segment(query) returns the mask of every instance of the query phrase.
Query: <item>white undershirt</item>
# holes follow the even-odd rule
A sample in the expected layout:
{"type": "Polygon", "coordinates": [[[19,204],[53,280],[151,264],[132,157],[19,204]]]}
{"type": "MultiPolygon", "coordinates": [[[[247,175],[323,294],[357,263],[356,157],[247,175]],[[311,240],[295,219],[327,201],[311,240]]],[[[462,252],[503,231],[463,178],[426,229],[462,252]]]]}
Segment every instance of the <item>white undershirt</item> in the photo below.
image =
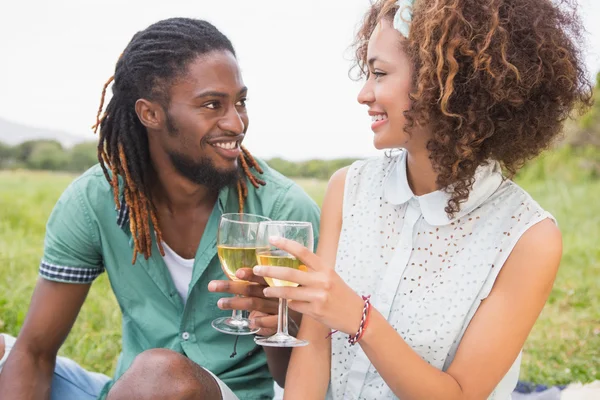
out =
{"type": "Polygon", "coordinates": [[[185,259],[180,256],[174,251],[163,241],[162,244],[166,255],[163,258],[172,278],[174,284],[185,305],[187,301],[189,286],[191,282],[194,263],[194,259],[185,259]]]}

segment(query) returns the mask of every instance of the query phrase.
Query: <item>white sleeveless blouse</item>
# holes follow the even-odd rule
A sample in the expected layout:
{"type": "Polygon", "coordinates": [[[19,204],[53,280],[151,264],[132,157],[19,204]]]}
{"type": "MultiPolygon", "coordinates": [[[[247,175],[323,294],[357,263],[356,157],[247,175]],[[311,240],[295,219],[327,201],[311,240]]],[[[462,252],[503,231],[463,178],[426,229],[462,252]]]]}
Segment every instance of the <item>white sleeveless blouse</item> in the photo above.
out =
{"type": "MultiPolygon", "coordinates": [[[[461,211],[450,220],[444,210],[449,198],[447,193],[440,191],[416,197],[408,185],[406,170],[406,152],[402,152],[390,158],[379,158],[353,163],[347,174],[343,206],[343,220],[336,261],[336,271],[360,295],[371,295],[372,304],[423,359],[440,370],[447,370],[455,355],[463,334],[482,300],[488,296],[501,269],[516,243],[525,231],[546,218],[554,219],[516,184],[503,178],[498,163],[493,163],[479,168],[468,201],[462,204],[461,211]]],[[[345,335],[333,335],[332,343],[331,378],[327,399],[352,400],[397,399],[372,365],[359,345],[349,346],[345,335]]],[[[520,361],[520,354],[511,369],[496,388],[490,399],[508,400],[518,380],[520,361]]]]}

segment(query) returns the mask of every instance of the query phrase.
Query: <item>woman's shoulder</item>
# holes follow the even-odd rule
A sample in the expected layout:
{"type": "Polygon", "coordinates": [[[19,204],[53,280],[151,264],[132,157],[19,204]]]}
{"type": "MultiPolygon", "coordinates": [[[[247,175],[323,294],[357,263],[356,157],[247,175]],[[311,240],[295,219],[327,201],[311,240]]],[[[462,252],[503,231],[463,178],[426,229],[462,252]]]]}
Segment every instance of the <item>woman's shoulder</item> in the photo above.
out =
{"type": "Polygon", "coordinates": [[[556,223],[555,217],[546,210],[523,188],[512,180],[505,179],[500,186],[483,204],[481,208],[485,208],[486,213],[493,213],[495,219],[499,221],[504,221],[505,224],[510,223],[522,226],[529,226],[544,219],[549,219],[556,223]]]}

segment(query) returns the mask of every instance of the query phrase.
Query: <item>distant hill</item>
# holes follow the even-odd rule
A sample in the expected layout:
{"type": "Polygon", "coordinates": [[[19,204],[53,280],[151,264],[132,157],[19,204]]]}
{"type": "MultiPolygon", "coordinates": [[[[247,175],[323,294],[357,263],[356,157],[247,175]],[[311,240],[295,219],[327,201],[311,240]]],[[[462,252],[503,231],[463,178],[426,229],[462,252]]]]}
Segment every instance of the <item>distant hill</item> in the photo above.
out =
{"type": "Polygon", "coordinates": [[[41,128],[33,127],[13,122],[0,118],[0,142],[10,145],[15,145],[29,140],[44,139],[51,139],[56,140],[61,143],[64,147],[71,147],[79,143],[96,139],[91,135],[88,137],[74,135],[66,132],[41,128]]]}

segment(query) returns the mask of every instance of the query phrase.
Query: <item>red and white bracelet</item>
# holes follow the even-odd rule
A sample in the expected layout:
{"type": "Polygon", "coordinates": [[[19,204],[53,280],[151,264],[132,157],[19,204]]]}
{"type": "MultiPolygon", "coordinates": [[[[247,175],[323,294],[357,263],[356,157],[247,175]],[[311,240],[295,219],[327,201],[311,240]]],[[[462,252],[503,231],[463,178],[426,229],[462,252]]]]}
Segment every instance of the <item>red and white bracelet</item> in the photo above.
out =
{"type": "Polygon", "coordinates": [[[367,328],[370,314],[371,306],[370,299],[371,295],[367,296],[361,296],[364,301],[364,306],[360,324],[358,329],[355,335],[350,335],[348,341],[351,346],[355,345],[362,337],[367,328]]]}
{"type": "MultiPolygon", "coordinates": [[[[360,324],[357,333],[353,335],[349,335],[348,341],[351,346],[355,345],[362,337],[364,333],[367,328],[370,314],[371,306],[370,299],[371,295],[367,296],[362,296],[364,303],[363,311],[360,324]]],[[[335,330],[329,333],[325,339],[329,338],[333,335],[339,331],[335,330]]]]}

